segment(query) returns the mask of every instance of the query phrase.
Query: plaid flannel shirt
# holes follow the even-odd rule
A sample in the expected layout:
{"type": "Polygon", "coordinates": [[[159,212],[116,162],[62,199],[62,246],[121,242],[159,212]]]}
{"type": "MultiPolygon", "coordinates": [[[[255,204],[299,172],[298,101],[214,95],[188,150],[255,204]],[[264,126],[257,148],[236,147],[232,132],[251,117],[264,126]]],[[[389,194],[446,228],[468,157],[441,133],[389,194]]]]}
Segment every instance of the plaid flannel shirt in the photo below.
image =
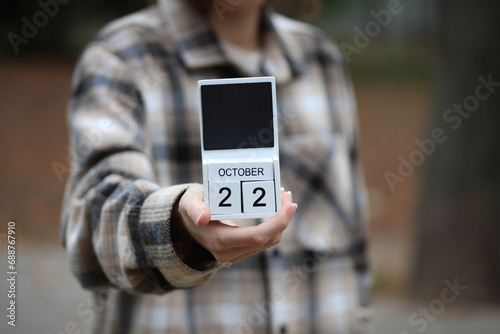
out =
{"type": "Polygon", "coordinates": [[[92,331],[98,333],[361,333],[364,326],[364,307],[370,280],[367,262],[364,217],[364,191],[356,145],[356,117],[354,100],[344,62],[338,49],[320,32],[311,26],[282,17],[268,8],[263,16],[267,38],[263,48],[262,75],[276,76],[277,88],[282,184],[293,193],[299,209],[279,245],[227,268],[219,263],[208,263],[205,271],[193,269],[174,250],[170,233],[172,209],[189,184],[202,182],[199,122],[197,102],[197,81],[201,79],[249,76],[225,55],[206,18],[194,13],[182,0],[160,0],[158,4],[109,24],[84,51],[76,68],[68,114],[74,166],[66,188],[62,217],[61,234],[70,259],[72,271],[84,288],[93,290],[92,331]]]}

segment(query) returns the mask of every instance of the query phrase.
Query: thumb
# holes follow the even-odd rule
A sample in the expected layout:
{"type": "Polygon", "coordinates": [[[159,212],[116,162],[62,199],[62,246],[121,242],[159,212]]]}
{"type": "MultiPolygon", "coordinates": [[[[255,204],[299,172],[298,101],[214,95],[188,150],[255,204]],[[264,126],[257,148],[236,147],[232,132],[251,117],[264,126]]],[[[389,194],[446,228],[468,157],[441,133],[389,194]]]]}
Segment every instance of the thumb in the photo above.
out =
{"type": "Polygon", "coordinates": [[[194,218],[193,221],[197,226],[202,227],[206,226],[210,221],[211,216],[211,212],[209,208],[204,203],[203,206],[198,210],[197,210],[194,218]]]}
{"type": "Polygon", "coordinates": [[[182,197],[179,204],[179,208],[182,213],[193,223],[200,227],[204,227],[210,222],[211,212],[209,208],[203,200],[203,191],[195,187],[190,187],[185,193],[182,197]]]}

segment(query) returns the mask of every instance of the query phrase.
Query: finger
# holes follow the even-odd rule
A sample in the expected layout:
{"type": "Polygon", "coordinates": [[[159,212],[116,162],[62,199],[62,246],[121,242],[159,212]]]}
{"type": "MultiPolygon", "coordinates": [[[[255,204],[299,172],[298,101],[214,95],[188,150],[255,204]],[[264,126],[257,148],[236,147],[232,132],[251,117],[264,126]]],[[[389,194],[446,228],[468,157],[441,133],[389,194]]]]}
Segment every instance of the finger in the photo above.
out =
{"type": "Polygon", "coordinates": [[[285,189],[283,188],[281,188],[281,206],[286,205],[287,202],[293,203],[293,197],[291,192],[289,191],[285,191],[285,189]]]}
{"type": "MultiPolygon", "coordinates": [[[[218,221],[208,222],[209,216],[203,216],[207,214],[205,210],[195,218],[191,218],[198,222],[198,226],[205,226],[204,231],[196,239],[212,251],[217,252],[226,249],[233,249],[236,247],[263,247],[274,237],[284,231],[290,222],[297,208],[297,204],[292,203],[292,196],[290,192],[282,191],[282,206],[276,216],[257,226],[241,227],[229,226],[218,221]]],[[[193,194],[193,197],[201,198],[201,192],[197,194],[193,194]]],[[[191,196],[186,196],[186,203],[192,199],[191,196]]]]}
{"type": "Polygon", "coordinates": [[[220,220],[217,222],[219,222],[226,225],[234,227],[238,227],[239,226],[232,221],[230,220],[220,220]]]}
{"type": "Polygon", "coordinates": [[[281,240],[281,235],[278,235],[271,239],[265,246],[261,248],[256,250],[256,249],[249,250],[246,252],[244,252],[239,255],[237,255],[228,261],[225,262],[237,263],[249,257],[266,250],[267,249],[278,244],[281,240]]]}
{"type": "Polygon", "coordinates": [[[198,226],[202,227],[208,224],[210,220],[211,213],[209,207],[204,203],[203,196],[203,191],[201,186],[194,185],[189,187],[181,198],[179,205],[179,210],[182,215],[198,226]]]}
{"type": "MultiPolygon", "coordinates": [[[[228,226],[224,227],[219,225],[212,226],[218,229],[217,234],[218,236],[216,241],[219,246],[231,249],[236,245],[244,247],[262,247],[275,236],[281,234],[288,226],[297,208],[297,204],[292,203],[285,199],[284,204],[275,217],[269,219],[260,225],[247,227],[233,228],[228,226]]],[[[284,196],[289,198],[289,196],[284,196]]]]}
{"type": "Polygon", "coordinates": [[[258,233],[263,236],[267,236],[270,238],[278,234],[281,234],[288,226],[296,211],[298,207],[297,203],[292,203],[291,200],[292,198],[291,193],[288,193],[285,199],[282,199],[282,206],[277,215],[267,220],[261,224],[255,227],[258,229],[258,233]]]}
{"type": "Polygon", "coordinates": [[[254,251],[256,250],[249,252],[225,262],[229,262],[233,264],[237,263],[249,257],[259,253],[260,252],[262,251],[258,250],[260,251],[254,251]]]}

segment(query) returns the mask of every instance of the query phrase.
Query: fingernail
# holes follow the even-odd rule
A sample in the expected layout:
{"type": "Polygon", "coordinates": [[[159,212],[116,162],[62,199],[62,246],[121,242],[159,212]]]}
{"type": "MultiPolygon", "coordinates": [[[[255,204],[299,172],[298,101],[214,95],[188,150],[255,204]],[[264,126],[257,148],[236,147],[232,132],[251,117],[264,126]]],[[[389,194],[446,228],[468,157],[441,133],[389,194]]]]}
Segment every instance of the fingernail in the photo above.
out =
{"type": "Polygon", "coordinates": [[[296,211],[298,207],[298,204],[297,203],[293,203],[289,209],[288,208],[288,213],[290,216],[294,215],[294,214],[296,211]]]}
{"type": "Polygon", "coordinates": [[[279,189],[283,192],[286,190],[284,189],[286,188],[282,187],[279,189]]]}
{"type": "Polygon", "coordinates": [[[287,197],[289,202],[293,202],[293,197],[291,191],[288,191],[287,193],[287,197]]]}
{"type": "Polygon", "coordinates": [[[205,209],[200,209],[199,211],[196,219],[195,222],[196,225],[199,226],[199,222],[204,210],[205,209]]]}

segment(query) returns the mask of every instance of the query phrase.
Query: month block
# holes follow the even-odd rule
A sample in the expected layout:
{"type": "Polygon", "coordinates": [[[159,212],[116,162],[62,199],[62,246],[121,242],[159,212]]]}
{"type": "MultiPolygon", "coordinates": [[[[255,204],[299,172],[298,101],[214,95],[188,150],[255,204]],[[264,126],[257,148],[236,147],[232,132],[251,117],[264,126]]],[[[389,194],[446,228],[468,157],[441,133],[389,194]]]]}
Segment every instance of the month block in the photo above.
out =
{"type": "Polygon", "coordinates": [[[257,181],[260,180],[274,180],[273,160],[269,159],[256,159],[255,161],[249,162],[229,162],[211,163],[209,166],[209,182],[227,182],[235,180],[257,181]]]}

